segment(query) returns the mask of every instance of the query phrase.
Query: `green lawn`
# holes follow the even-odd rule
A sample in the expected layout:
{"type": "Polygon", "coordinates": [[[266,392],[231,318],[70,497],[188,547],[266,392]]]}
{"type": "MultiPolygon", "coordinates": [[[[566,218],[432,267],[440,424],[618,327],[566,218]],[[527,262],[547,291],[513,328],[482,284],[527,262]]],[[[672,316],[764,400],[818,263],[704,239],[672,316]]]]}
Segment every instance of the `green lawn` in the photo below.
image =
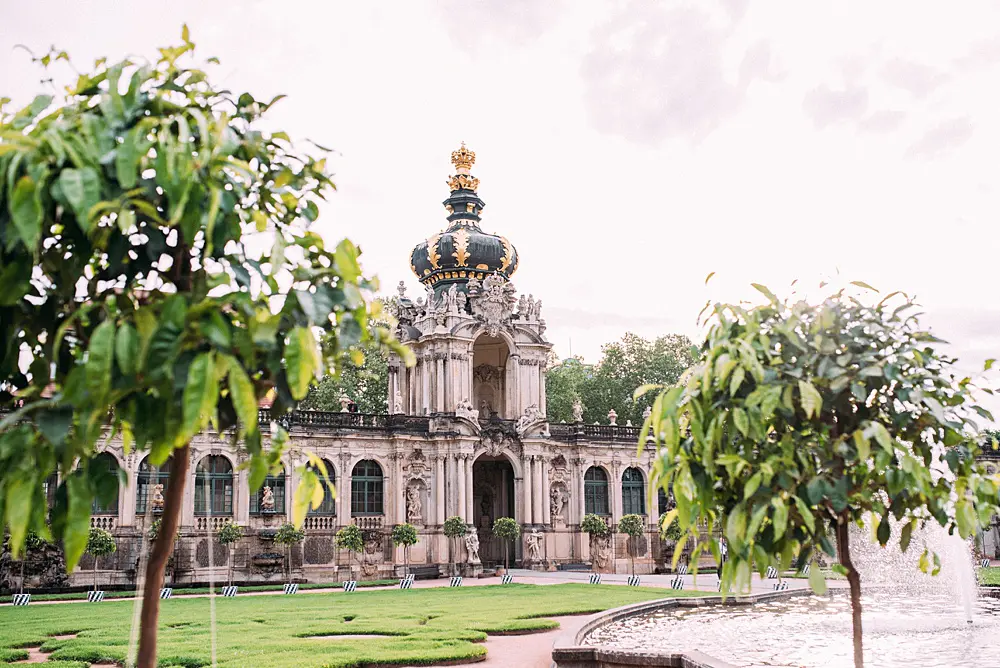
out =
{"type": "MultiPolygon", "coordinates": [[[[309,667],[408,664],[427,664],[482,655],[487,651],[481,643],[488,633],[527,631],[556,627],[546,616],[590,613],[630,603],[671,596],[698,596],[699,592],[606,585],[569,584],[541,586],[516,584],[474,587],[368,591],[266,596],[242,596],[216,599],[218,665],[234,667],[309,667]],[[375,634],[387,636],[379,639],[318,639],[305,636],[375,634]]],[[[42,645],[44,650],[54,650],[49,661],[59,661],[58,668],[85,667],[87,661],[125,661],[132,610],[132,601],[108,601],[98,604],[76,603],[0,607],[0,662],[27,658],[24,647],[42,645]],[[78,638],[59,641],[52,636],[79,632],[78,638]]],[[[210,645],[209,598],[164,600],[160,618],[159,666],[206,666],[211,664],[210,645]]]]}
{"type": "Polygon", "coordinates": [[[978,580],[980,585],[985,586],[1000,586],[1000,567],[988,567],[986,568],[977,568],[978,580]]]}

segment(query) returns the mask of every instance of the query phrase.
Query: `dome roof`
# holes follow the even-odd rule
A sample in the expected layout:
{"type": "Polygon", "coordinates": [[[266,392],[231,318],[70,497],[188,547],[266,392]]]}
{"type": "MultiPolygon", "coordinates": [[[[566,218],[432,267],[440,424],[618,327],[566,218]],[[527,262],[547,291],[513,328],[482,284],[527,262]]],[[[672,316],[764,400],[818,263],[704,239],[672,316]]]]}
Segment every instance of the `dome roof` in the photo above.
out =
{"type": "Polygon", "coordinates": [[[485,233],[480,226],[480,214],[485,205],[476,192],[479,181],[468,172],[475,159],[475,154],[463,145],[460,149],[452,153],[452,161],[458,172],[448,180],[452,193],[443,203],[448,213],[449,227],[415,246],[411,254],[411,268],[423,284],[431,286],[438,292],[455,284],[463,285],[473,277],[482,280],[488,275],[495,273],[508,280],[518,267],[518,257],[515,247],[503,236],[485,233]]]}

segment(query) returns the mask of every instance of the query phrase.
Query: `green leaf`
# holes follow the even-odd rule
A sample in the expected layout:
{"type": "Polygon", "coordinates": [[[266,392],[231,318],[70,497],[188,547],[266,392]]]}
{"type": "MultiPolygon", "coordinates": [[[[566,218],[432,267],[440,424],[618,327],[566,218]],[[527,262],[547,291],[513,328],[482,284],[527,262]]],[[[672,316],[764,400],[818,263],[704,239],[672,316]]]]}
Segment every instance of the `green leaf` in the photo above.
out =
{"type": "Polygon", "coordinates": [[[30,176],[22,176],[17,182],[10,199],[9,208],[14,227],[25,246],[33,251],[37,245],[41,232],[43,213],[35,182],[30,176]]]}
{"type": "Polygon", "coordinates": [[[993,367],[996,362],[996,359],[991,358],[984,361],[984,371],[988,371],[993,367]]]}
{"type": "Polygon", "coordinates": [[[300,479],[294,495],[293,504],[292,522],[298,529],[302,526],[306,513],[309,508],[317,490],[320,495],[320,503],[322,503],[323,489],[315,472],[308,468],[303,467],[300,472],[300,479]]]}
{"type": "Polygon", "coordinates": [[[65,169],[60,173],[59,182],[62,193],[73,209],[78,226],[85,232],[89,232],[90,228],[89,214],[92,207],[101,202],[101,187],[99,174],[93,168],[86,167],[79,169],[65,169]]]}
{"type": "Polygon", "coordinates": [[[809,578],[809,583],[814,593],[818,595],[825,595],[827,590],[827,585],[825,576],[819,567],[815,565],[810,569],[809,578]]]}
{"type": "Polygon", "coordinates": [[[752,283],[752,288],[753,287],[764,295],[772,304],[777,304],[779,301],[775,295],[765,286],[761,284],[756,283],[752,283]]]}
{"type": "Polygon", "coordinates": [[[207,352],[198,355],[191,363],[183,393],[183,439],[188,440],[201,431],[215,413],[218,399],[218,387],[213,353],[207,352]]]}
{"type": "Polygon", "coordinates": [[[864,434],[864,430],[858,429],[854,432],[853,436],[856,447],[858,451],[858,459],[863,462],[868,460],[870,456],[870,441],[864,434]]]}
{"type": "Polygon", "coordinates": [[[258,427],[257,414],[258,406],[253,385],[240,363],[236,360],[230,360],[228,377],[231,400],[240,423],[240,434],[256,431],[258,427]]]}
{"type": "Polygon", "coordinates": [[[92,394],[95,400],[99,400],[107,394],[111,385],[112,368],[114,356],[115,334],[115,323],[111,320],[105,320],[95,328],[91,336],[86,365],[86,378],[88,391],[92,394]]]}
{"type": "Polygon", "coordinates": [[[882,516],[879,522],[876,533],[876,537],[880,545],[884,546],[888,543],[891,533],[891,529],[888,512],[886,515],[882,516]]]}
{"type": "Polygon", "coordinates": [[[749,419],[745,410],[740,407],[733,408],[733,420],[736,427],[744,437],[748,437],[749,427],[749,419]]]}
{"type": "Polygon", "coordinates": [[[138,334],[135,328],[129,323],[123,323],[118,329],[115,336],[115,358],[119,368],[124,375],[129,376],[135,374],[138,368],[139,340],[138,334]]]}
{"type": "Polygon", "coordinates": [[[288,334],[288,341],[285,348],[285,358],[288,383],[293,398],[297,401],[303,399],[307,393],[311,381],[317,375],[321,368],[321,362],[315,340],[311,330],[303,327],[296,327],[288,334]]]}
{"type": "Polygon", "coordinates": [[[974,534],[978,524],[973,506],[967,499],[961,499],[955,504],[956,516],[956,521],[960,535],[963,539],[967,539],[974,534]]]}
{"type": "Polygon", "coordinates": [[[729,386],[730,396],[734,396],[739,390],[745,377],[745,371],[743,367],[739,366],[733,371],[729,386]]]}
{"type": "Polygon", "coordinates": [[[788,517],[788,508],[784,501],[780,498],[776,498],[771,502],[775,509],[772,520],[773,522],[774,538],[777,542],[786,532],[788,517]]]}
{"type": "Polygon", "coordinates": [[[875,439],[884,450],[891,454],[894,452],[893,441],[892,437],[884,425],[878,422],[871,422],[869,428],[875,439]]]}
{"type": "Polygon", "coordinates": [[[878,293],[879,291],[873,287],[866,283],[862,281],[851,281],[851,285],[859,287],[878,293]]]}
{"type": "Polygon", "coordinates": [[[66,522],[63,530],[62,539],[65,552],[67,571],[72,571],[85,551],[90,532],[90,519],[92,500],[86,478],[80,475],[71,475],[66,479],[67,501],[67,509],[66,522]]]}
{"type": "Polygon", "coordinates": [[[801,379],[798,383],[801,404],[807,418],[811,419],[814,415],[819,416],[822,409],[822,397],[815,387],[809,382],[801,379]]]}
{"type": "Polygon", "coordinates": [[[658,390],[662,389],[664,387],[660,384],[645,384],[638,387],[633,393],[633,401],[636,401],[643,396],[651,391],[658,390]]]}
{"type": "Polygon", "coordinates": [[[793,497],[799,512],[810,533],[811,534],[815,533],[815,518],[807,504],[800,496],[793,497]]]}
{"type": "Polygon", "coordinates": [[[707,285],[708,283],[716,273],[715,271],[711,271],[706,277],[703,284],[707,285]]]}
{"type": "Polygon", "coordinates": [[[916,522],[915,520],[905,524],[901,530],[900,541],[900,550],[905,553],[907,550],[911,540],[912,534],[916,522]]]}
{"type": "Polygon", "coordinates": [[[743,496],[744,500],[746,500],[753,496],[761,484],[763,475],[761,471],[756,471],[749,479],[744,489],[743,496]]]}
{"type": "Polygon", "coordinates": [[[15,477],[11,477],[5,480],[6,490],[6,497],[4,506],[6,510],[6,518],[10,534],[10,542],[13,558],[19,558],[27,533],[31,516],[33,495],[32,491],[35,485],[35,473],[22,471],[15,477]]]}

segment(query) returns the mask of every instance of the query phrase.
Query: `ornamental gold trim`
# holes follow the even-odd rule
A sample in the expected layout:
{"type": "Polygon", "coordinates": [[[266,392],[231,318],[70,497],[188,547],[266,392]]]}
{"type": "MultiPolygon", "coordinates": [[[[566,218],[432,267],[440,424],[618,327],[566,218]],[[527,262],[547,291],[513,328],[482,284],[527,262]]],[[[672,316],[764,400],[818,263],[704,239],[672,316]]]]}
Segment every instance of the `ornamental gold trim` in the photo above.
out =
{"type": "Polygon", "coordinates": [[[464,267],[468,266],[467,262],[469,258],[468,246],[470,236],[467,230],[460,228],[452,236],[455,246],[455,251],[452,256],[457,260],[458,266],[464,267]]]}
{"type": "Polygon", "coordinates": [[[431,265],[435,270],[440,268],[438,263],[441,258],[440,254],[438,252],[438,243],[441,236],[440,234],[436,234],[428,241],[428,259],[431,265]]]}
{"type": "Polygon", "coordinates": [[[501,265],[499,269],[500,272],[505,272],[508,267],[510,267],[513,257],[513,249],[510,243],[506,238],[501,236],[500,239],[505,249],[505,253],[501,260],[501,265]]]}
{"type": "Polygon", "coordinates": [[[447,182],[451,191],[453,192],[462,189],[473,191],[477,190],[480,183],[478,178],[463,174],[459,174],[450,177],[447,182]]]}
{"type": "Polygon", "coordinates": [[[475,163],[476,157],[475,153],[467,148],[463,141],[459,150],[451,152],[451,163],[458,169],[469,169],[475,163]]]}

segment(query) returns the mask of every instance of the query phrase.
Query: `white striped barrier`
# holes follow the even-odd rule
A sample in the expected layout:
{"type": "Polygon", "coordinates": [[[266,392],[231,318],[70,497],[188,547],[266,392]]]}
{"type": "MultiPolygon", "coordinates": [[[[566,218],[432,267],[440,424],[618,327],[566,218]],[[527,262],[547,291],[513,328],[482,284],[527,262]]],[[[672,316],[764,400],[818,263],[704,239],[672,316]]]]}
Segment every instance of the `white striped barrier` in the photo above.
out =
{"type": "Polygon", "coordinates": [[[14,594],[12,597],[12,604],[15,606],[27,606],[30,602],[31,594],[25,594],[14,594]]]}
{"type": "Polygon", "coordinates": [[[461,587],[463,580],[462,576],[452,576],[450,582],[450,587],[461,587]]]}
{"type": "Polygon", "coordinates": [[[627,586],[640,586],[640,576],[636,575],[630,575],[627,580],[627,586]]]}
{"type": "Polygon", "coordinates": [[[103,591],[96,591],[92,590],[88,592],[87,600],[92,603],[101,602],[104,600],[105,592],[103,591]]]}
{"type": "Polygon", "coordinates": [[[502,576],[501,580],[501,584],[505,585],[512,584],[513,580],[513,576],[509,574],[507,574],[502,576]]]}
{"type": "Polygon", "coordinates": [[[222,589],[222,597],[235,597],[238,590],[238,586],[233,585],[229,586],[224,586],[222,589]]]}
{"type": "Polygon", "coordinates": [[[589,582],[592,585],[597,585],[601,584],[601,574],[595,573],[590,575],[589,582]]]}
{"type": "Polygon", "coordinates": [[[801,568],[799,572],[804,576],[808,576],[810,569],[810,564],[806,564],[805,566],[801,568]]]}
{"type": "Polygon", "coordinates": [[[775,583],[773,587],[774,591],[784,591],[788,589],[788,582],[779,582],[775,583]]]}
{"type": "Polygon", "coordinates": [[[285,583],[284,586],[284,594],[288,595],[293,594],[297,594],[299,586],[297,583],[285,583]]]}
{"type": "Polygon", "coordinates": [[[357,585],[357,581],[353,580],[343,582],[343,589],[345,593],[351,593],[356,591],[357,585]]]}
{"type": "Polygon", "coordinates": [[[990,559],[985,558],[981,560],[980,565],[981,568],[986,568],[990,566],[990,559]]]}
{"type": "Polygon", "coordinates": [[[772,566],[768,566],[766,570],[766,579],[776,579],[778,575],[778,572],[776,568],[772,566]]]}
{"type": "MultiPolygon", "coordinates": [[[[718,585],[718,591],[721,592],[723,591],[722,586],[722,582],[720,581],[718,585]]],[[[728,590],[728,593],[732,593],[732,587],[730,586],[728,590]]]]}
{"type": "Polygon", "coordinates": [[[166,588],[161,588],[159,597],[162,600],[170,599],[172,596],[173,589],[169,587],[164,587],[166,588]]]}
{"type": "Polygon", "coordinates": [[[413,581],[413,575],[409,575],[400,580],[400,589],[408,589],[412,587],[413,581]]]}
{"type": "Polygon", "coordinates": [[[671,589],[676,590],[684,590],[684,581],[681,576],[677,576],[672,580],[670,582],[671,589]]]}
{"type": "Polygon", "coordinates": [[[686,575],[688,572],[688,564],[683,562],[678,565],[676,572],[677,575],[686,575]]]}

